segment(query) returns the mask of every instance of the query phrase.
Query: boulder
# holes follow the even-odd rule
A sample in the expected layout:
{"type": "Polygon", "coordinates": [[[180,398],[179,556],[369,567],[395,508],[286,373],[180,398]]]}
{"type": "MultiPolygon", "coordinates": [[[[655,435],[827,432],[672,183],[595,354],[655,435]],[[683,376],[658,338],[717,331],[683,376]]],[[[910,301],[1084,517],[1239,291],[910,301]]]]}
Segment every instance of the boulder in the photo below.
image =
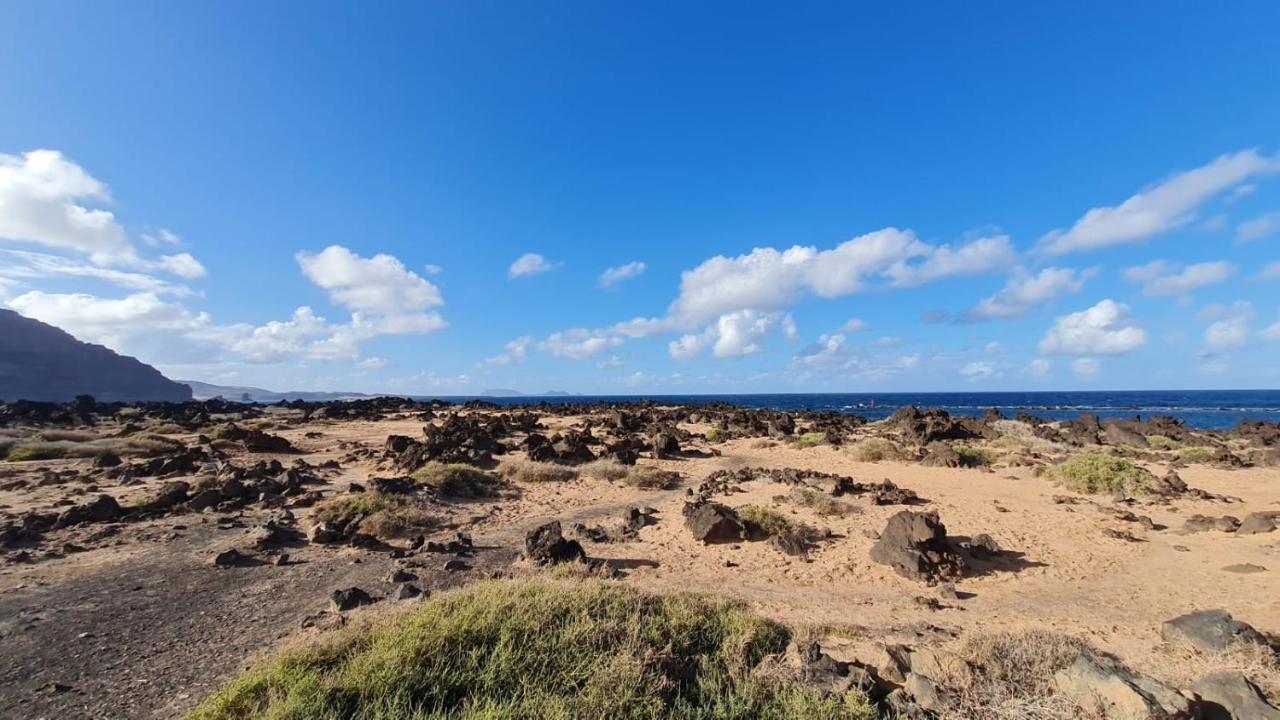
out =
{"type": "Polygon", "coordinates": [[[1254,685],[1239,671],[1219,671],[1207,675],[1196,682],[1191,689],[1200,699],[1200,707],[1203,720],[1280,720],[1280,710],[1267,703],[1254,685]]]}
{"type": "Polygon", "coordinates": [[[705,502],[695,507],[686,514],[685,524],[696,539],[708,544],[715,543],[738,542],[746,538],[745,526],[733,509],[719,503],[705,502]]]}
{"type": "Polygon", "coordinates": [[[374,600],[368,593],[357,587],[336,590],[331,594],[330,599],[332,608],[338,612],[342,612],[366,605],[372,604],[374,600]]]}
{"type": "Polygon", "coordinates": [[[93,500],[82,505],[70,508],[59,514],[53,524],[53,528],[57,529],[90,522],[108,522],[116,519],[120,516],[122,511],[116,500],[110,495],[102,494],[93,500]]]}
{"type": "Polygon", "coordinates": [[[234,549],[230,549],[216,554],[211,562],[217,567],[240,567],[255,564],[253,558],[249,557],[234,549]]]}
{"type": "Polygon", "coordinates": [[[329,544],[341,542],[345,536],[343,528],[335,522],[330,521],[326,521],[314,525],[308,533],[308,539],[311,543],[322,544],[329,544]]]}
{"type": "Polygon", "coordinates": [[[871,549],[871,560],[890,566],[900,575],[909,579],[931,583],[956,579],[963,575],[965,563],[950,545],[947,539],[945,526],[941,523],[936,512],[924,513],[904,510],[891,517],[885,529],[871,549]]]}
{"type": "Polygon", "coordinates": [[[1252,643],[1267,644],[1265,637],[1249,624],[1236,620],[1224,609],[1209,609],[1189,613],[1172,619],[1163,623],[1161,631],[1162,639],[1167,642],[1185,642],[1202,651],[1210,653],[1225,651],[1233,643],[1252,643]]]}
{"type": "Polygon", "coordinates": [[[1176,690],[1153,679],[1122,667],[1103,663],[1083,653],[1073,664],[1055,673],[1054,681],[1059,693],[1071,701],[1084,712],[1109,720],[1189,720],[1194,717],[1190,701],[1176,690]]]}
{"type": "Polygon", "coordinates": [[[563,537],[560,521],[553,521],[537,528],[527,534],[525,542],[525,555],[530,561],[540,564],[557,564],[567,562],[581,562],[586,560],[586,553],[577,541],[568,540],[563,537]]]}
{"type": "Polygon", "coordinates": [[[188,483],[181,481],[174,481],[163,484],[156,493],[141,506],[146,510],[162,510],[169,509],[187,500],[190,487],[188,483]]]}
{"type": "Polygon", "coordinates": [[[1254,512],[1244,517],[1237,530],[1237,534],[1244,535],[1273,532],[1277,527],[1276,516],[1280,513],[1268,512],[1254,512]]]}

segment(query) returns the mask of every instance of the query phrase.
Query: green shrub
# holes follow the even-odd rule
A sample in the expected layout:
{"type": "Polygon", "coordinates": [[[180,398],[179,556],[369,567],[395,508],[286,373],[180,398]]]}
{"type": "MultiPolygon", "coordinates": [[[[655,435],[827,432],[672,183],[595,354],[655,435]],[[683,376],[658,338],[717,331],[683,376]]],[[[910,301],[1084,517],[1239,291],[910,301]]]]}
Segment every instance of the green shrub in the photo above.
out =
{"type": "Polygon", "coordinates": [[[363,719],[464,720],[593,718],[699,720],[814,718],[820,720],[869,720],[875,716],[866,697],[854,691],[842,697],[826,697],[791,680],[764,681],[751,671],[786,647],[791,633],[783,626],[749,613],[742,604],[689,593],[652,595],[611,583],[537,581],[490,581],[438,594],[403,613],[349,625],[303,647],[287,650],[236,679],[195,708],[189,720],[316,720],[363,719]]]}
{"type": "Polygon", "coordinates": [[[450,464],[430,463],[411,474],[413,478],[422,484],[432,488],[442,496],[460,498],[478,498],[495,497],[504,484],[501,478],[470,465],[462,464],[450,464]]]}
{"type": "Polygon", "coordinates": [[[1132,494],[1143,494],[1150,489],[1153,477],[1150,472],[1129,460],[1100,453],[1080,453],[1053,467],[1049,471],[1052,478],[1068,489],[1085,494],[1115,493],[1132,494]]]}
{"type": "Polygon", "coordinates": [[[726,433],[718,428],[711,428],[704,433],[704,436],[707,441],[713,443],[718,442],[725,438],[726,433]]]}
{"type": "Polygon", "coordinates": [[[431,513],[430,508],[422,499],[410,496],[384,494],[373,492],[362,492],[328,499],[318,506],[313,514],[316,521],[332,521],[344,524],[359,516],[363,516],[359,524],[359,531],[383,539],[403,538],[421,534],[438,526],[439,519],[431,513]]]}
{"type": "Polygon", "coordinates": [[[884,438],[873,437],[860,440],[846,448],[855,461],[862,462],[896,461],[905,459],[905,453],[896,443],[884,438]]]}
{"type": "Polygon", "coordinates": [[[10,451],[16,443],[16,440],[5,438],[0,438],[0,460],[5,460],[10,451]]]}
{"type": "Polygon", "coordinates": [[[315,520],[345,523],[359,515],[368,515],[397,507],[405,501],[401,497],[373,492],[359,492],[327,499],[317,506],[313,514],[315,520]]]}
{"type": "Polygon", "coordinates": [[[798,449],[807,449],[827,442],[827,436],[825,432],[808,432],[795,436],[792,442],[793,446],[798,449]]]}
{"type": "Polygon", "coordinates": [[[1184,443],[1162,435],[1150,435],[1146,437],[1149,444],[1154,448],[1164,450],[1175,450],[1182,447],[1184,443]]]}
{"type": "Polygon", "coordinates": [[[994,460],[994,456],[990,450],[968,446],[955,446],[954,450],[959,455],[961,467],[983,467],[991,465],[994,460]]]}
{"type": "Polygon", "coordinates": [[[6,462],[14,462],[61,459],[68,456],[68,448],[58,442],[33,442],[29,443],[18,443],[10,448],[5,458],[6,462]]]}
{"type": "Polygon", "coordinates": [[[1214,448],[1206,446],[1190,446],[1180,448],[1177,452],[1177,456],[1182,460],[1189,463],[1203,463],[1212,461],[1219,455],[1214,448]]]}
{"type": "Polygon", "coordinates": [[[757,528],[766,535],[772,537],[794,537],[806,543],[813,542],[820,538],[820,533],[815,529],[774,510],[755,505],[746,505],[739,507],[735,510],[741,520],[749,525],[757,528]]]}

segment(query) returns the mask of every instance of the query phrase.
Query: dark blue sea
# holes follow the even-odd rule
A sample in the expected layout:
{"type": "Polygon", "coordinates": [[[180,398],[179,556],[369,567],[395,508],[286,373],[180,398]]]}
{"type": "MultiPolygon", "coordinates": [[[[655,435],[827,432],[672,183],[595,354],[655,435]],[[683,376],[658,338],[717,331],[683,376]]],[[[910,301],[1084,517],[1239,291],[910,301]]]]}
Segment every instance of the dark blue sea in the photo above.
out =
{"type": "Polygon", "coordinates": [[[785,410],[832,410],[881,420],[901,406],[940,407],[954,414],[979,416],[993,406],[1009,417],[1024,412],[1050,419],[1067,419],[1090,413],[1103,417],[1122,417],[1167,415],[1182,419],[1189,426],[1206,429],[1227,429],[1245,418],[1280,422],[1280,390],[1196,390],[1192,391],[1101,391],[1055,392],[768,394],[699,395],[533,396],[476,398],[503,404],[522,404],[580,402],[618,402],[648,400],[671,403],[696,403],[723,402],[743,407],[785,410]]]}

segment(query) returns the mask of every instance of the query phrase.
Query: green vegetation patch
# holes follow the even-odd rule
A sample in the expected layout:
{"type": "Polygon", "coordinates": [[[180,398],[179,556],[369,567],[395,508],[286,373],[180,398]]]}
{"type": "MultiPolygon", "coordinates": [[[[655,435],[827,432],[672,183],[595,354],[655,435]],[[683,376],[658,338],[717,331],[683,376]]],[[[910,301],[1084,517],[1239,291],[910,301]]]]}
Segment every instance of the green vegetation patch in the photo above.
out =
{"type": "Polygon", "coordinates": [[[1150,435],[1145,437],[1149,444],[1154,448],[1162,450],[1174,450],[1183,447],[1183,443],[1163,435],[1150,435]]]}
{"type": "Polygon", "coordinates": [[[903,460],[906,456],[902,449],[895,443],[885,438],[872,437],[860,440],[847,447],[847,451],[853,456],[854,461],[865,462],[874,462],[903,460]]]}
{"type": "Polygon", "coordinates": [[[805,487],[794,487],[786,497],[787,500],[795,504],[812,509],[820,516],[840,516],[849,515],[857,512],[857,507],[837,499],[821,491],[805,487]]]}
{"type": "Polygon", "coordinates": [[[495,497],[504,485],[504,481],[496,475],[467,464],[451,464],[429,463],[413,473],[412,477],[420,483],[433,489],[442,496],[473,499],[495,497]]]}
{"type": "Polygon", "coordinates": [[[1128,495],[1143,494],[1149,491],[1154,477],[1149,471],[1127,459],[1099,453],[1081,453],[1072,456],[1064,462],[1050,469],[1050,475],[1057,482],[1070,490],[1084,494],[1095,494],[1122,493],[1128,495]]]}
{"type": "Polygon", "coordinates": [[[985,467],[991,465],[994,460],[994,455],[990,450],[969,446],[957,446],[953,448],[959,456],[961,466],[966,467],[985,467]]]}
{"type": "Polygon", "coordinates": [[[627,473],[621,480],[624,484],[643,489],[666,490],[673,489],[679,484],[680,478],[678,473],[648,466],[637,465],[629,469],[627,473]]]}
{"type": "Polygon", "coordinates": [[[740,519],[749,525],[753,526],[769,537],[785,538],[789,537],[798,539],[806,543],[812,543],[820,538],[820,533],[816,529],[802,523],[780,512],[756,505],[745,505],[735,509],[740,519]]]}
{"type": "Polygon", "coordinates": [[[793,446],[798,449],[804,449],[814,447],[818,445],[826,443],[828,439],[826,432],[808,432],[795,436],[792,442],[793,446]]]}
{"type": "Polygon", "coordinates": [[[1177,454],[1178,458],[1189,463],[1203,463],[1210,462],[1218,457],[1218,453],[1214,448],[1206,446],[1191,446],[1178,449],[1177,454]]]}
{"type": "Polygon", "coordinates": [[[577,479],[580,473],[577,469],[552,463],[523,460],[510,460],[503,462],[499,469],[500,475],[508,480],[526,483],[566,482],[577,479]]]}
{"type": "Polygon", "coordinates": [[[740,603],[692,594],[649,595],[613,583],[530,581],[489,581],[433,596],[405,613],[344,627],[310,645],[288,650],[245,674],[209,698],[191,713],[190,720],[346,720],[438,720],[610,718],[656,720],[781,720],[789,718],[869,720],[875,716],[865,697],[856,691],[842,697],[826,697],[793,681],[759,680],[752,672],[766,657],[783,651],[791,636],[786,627],[751,614],[740,603]]]}

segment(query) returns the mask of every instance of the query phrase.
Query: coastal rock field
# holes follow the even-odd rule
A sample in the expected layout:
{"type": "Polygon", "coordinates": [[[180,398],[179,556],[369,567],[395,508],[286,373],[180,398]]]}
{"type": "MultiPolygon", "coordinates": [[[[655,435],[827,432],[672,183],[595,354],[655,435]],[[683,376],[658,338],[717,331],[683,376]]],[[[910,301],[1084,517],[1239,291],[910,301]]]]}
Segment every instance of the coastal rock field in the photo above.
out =
{"type": "Polygon", "coordinates": [[[415,717],[1276,718],[1280,701],[1280,425],[1248,421],[1228,431],[1202,431],[1162,417],[1051,422],[1030,416],[969,418],[909,406],[880,422],[836,413],[746,410],[726,405],[429,403],[395,399],[256,405],[220,401],[109,405],[83,398],[69,404],[13,403],[0,408],[0,717],[97,718],[415,717]]]}

